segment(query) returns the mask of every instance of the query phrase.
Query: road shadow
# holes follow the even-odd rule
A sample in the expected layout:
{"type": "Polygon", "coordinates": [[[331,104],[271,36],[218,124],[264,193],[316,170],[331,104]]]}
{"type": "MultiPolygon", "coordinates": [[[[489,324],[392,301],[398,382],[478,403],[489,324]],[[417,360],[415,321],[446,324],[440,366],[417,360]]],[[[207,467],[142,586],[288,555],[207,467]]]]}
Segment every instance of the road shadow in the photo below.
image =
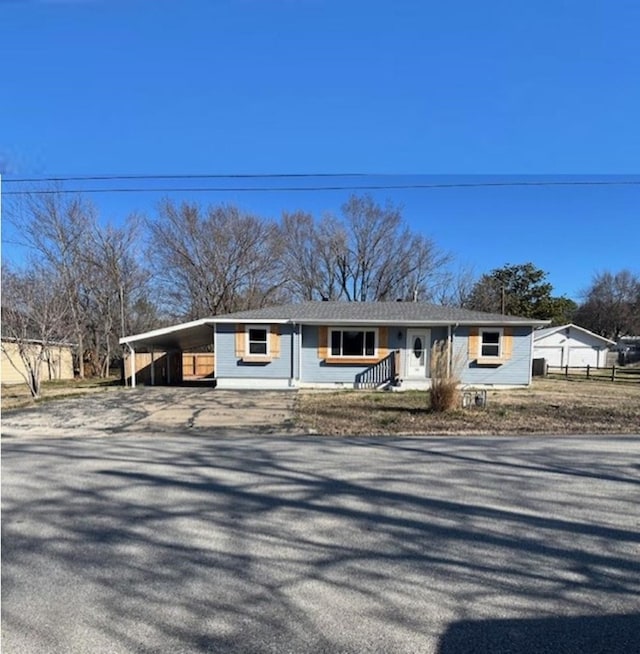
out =
{"type": "Polygon", "coordinates": [[[514,619],[469,621],[461,621],[451,624],[440,640],[437,654],[612,654],[627,654],[640,651],[640,613],[624,615],[596,615],[565,617],[553,617],[537,619],[514,619]]]}
{"type": "Polygon", "coordinates": [[[99,649],[119,651],[332,652],[387,651],[455,652],[469,642],[518,646],[511,634],[525,633],[553,644],[554,633],[598,624],[576,620],[571,615],[601,616],[608,604],[635,616],[630,624],[624,615],[608,624],[636,627],[640,608],[639,533],[628,517],[637,509],[637,468],[627,450],[605,456],[601,447],[568,439],[561,445],[500,439],[344,439],[183,433],[171,437],[145,434],[114,438],[7,442],[2,449],[2,542],[3,628],[14,644],[24,638],[38,651],[53,651],[50,639],[82,626],[99,649]],[[50,606],[65,605],[65,613],[53,621],[50,606]],[[593,478],[572,473],[592,467],[593,478]]]}

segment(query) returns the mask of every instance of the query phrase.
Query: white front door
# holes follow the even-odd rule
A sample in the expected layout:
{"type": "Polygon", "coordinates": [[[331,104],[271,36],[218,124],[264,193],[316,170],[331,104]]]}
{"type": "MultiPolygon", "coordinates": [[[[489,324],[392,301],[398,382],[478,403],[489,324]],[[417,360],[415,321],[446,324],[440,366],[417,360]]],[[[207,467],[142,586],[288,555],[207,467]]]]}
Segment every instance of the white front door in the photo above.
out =
{"type": "Polygon", "coordinates": [[[410,378],[425,378],[428,376],[429,364],[430,330],[422,329],[409,329],[407,332],[407,337],[405,361],[405,377],[410,378]]]}

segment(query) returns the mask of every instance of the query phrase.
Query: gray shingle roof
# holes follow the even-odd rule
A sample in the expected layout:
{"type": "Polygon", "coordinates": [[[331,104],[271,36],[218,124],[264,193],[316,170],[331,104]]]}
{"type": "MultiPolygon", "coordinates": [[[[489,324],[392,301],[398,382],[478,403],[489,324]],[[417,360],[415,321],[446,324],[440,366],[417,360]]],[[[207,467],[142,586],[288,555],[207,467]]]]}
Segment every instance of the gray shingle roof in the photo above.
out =
{"type": "Polygon", "coordinates": [[[211,321],[258,321],[283,320],[301,323],[367,323],[404,324],[410,323],[453,324],[485,324],[489,323],[539,325],[547,325],[548,321],[489,313],[425,303],[401,302],[303,302],[269,307],[217,316],[211,321]]]}

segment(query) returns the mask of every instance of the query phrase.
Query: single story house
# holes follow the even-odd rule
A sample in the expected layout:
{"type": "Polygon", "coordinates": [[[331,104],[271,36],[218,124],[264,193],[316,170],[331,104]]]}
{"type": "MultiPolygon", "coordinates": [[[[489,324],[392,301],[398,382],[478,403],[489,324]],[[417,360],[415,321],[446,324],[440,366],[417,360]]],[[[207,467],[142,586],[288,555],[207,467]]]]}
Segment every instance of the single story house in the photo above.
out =
{"type": "Polygon", "coordinates": [[[616,343],[577,325],[573,324],[565,325],[538,329],[534,333],[534,358],[544,358],[548,366],[557,367],[567,366],[572,367],[607,367],[607,354],[610,348],[616,343]]]}
{"type": "MultiPolygon", "coordinates": [[[[73,352],[75,346],[67,343],[50,343],[43,347],[43,342],[33,339],[23,343],[30,359],[34,360],[38,357],[42,357],[41,380],[69,380],[74,378],[73,352]]],[[[26,383],[25,378],[29,375],[19,352],[19,343],[14,339],[3,336],[0,357],[0,380],[2,384],[15,384],[26,383]]]]}
{"type": "Polygon", "coordinates": [[[136,352],[161,353],[163,381],[174,384],[181,381],[177,364],[180,352],[209,345],[215,351],[214,380],[219,389],[247,388],[276,389],[313,387],[378,388],[393,386],[401,389],[430,387],[430,355],[432,346],[438,342],[449,342],[451,354],[450,364],[465,385],[482,386],[526,386],[531,380],[534,329],[549,322],[422,303],[396,302],[304,302],[216,316],[125,337],[119,341],[131,352],[126,370],[132,386],[136,383],[136,352]]]}

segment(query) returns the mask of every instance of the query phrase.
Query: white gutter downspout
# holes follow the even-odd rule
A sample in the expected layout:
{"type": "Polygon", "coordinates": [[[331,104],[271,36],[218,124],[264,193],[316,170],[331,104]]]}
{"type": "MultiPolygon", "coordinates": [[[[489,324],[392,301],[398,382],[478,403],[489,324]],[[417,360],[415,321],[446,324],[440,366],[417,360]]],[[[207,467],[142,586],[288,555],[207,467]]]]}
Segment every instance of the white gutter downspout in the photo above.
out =
{"type": "Polygon", "coordinates": [[[296,335],[296,324],[292,322],[291,327],[291,332],[290,365],[290,374],[289,387],[295,387],[295,357],[296,347],[295,349],[296,341],[295,343],[296,335]]]}
{"type": "MultiPolygon", "coordinates": [[[[217,377],[217,369],[218,365],[217,350],[217,324],[214,323],[213,328],[212,339],[214,358],[214,370],[213,368],[214,384],[217,377]]],[[[184,370],[183,372],[183,378],[184,376],[184,370]]]]}
{"type": "Polygon", "coordinates": [[[127,345],[130,351],[131,373],[131,388],[136,388],[136,354],[134,349],[129,342],[127,345]]]}
{"type": "Polygon", "coordinates": [[[448,347],[447,370],[447,377],[449,378],[451,377],[452,361],[453,354],[452,331],[452,326],[449,324],[447,327],[448,333],[447,337],[448,343],[448,347]]]}
{"type": "Polygon", "coordinates": [[[454,371],[456,375],[461,375],[461,370],[452,371],[453,363],[456,359],[454,357],[454,344],[455,330],[459,327],[459,323],[455,323],[453,326],[449,325],[450,350],[449,371],[449,377],[454,371]]]}
{"type": "Polygon", "coordinates": [[[298,346],[297,350],[298,364],[298,379],[299,385],[302,381],[302,371],[301,367],[302,359],[302,336],[303,326],[301,322],[298,326],[298,346]]]}
{"type": "Polygon", "coordinates": [[[528,386],[532,385],[533,373],[533,369],[534,347],[535,343],[534,340],[534,332],[535,330],[533,326],[531,326],[531,330],[530,337],[531,341],[530,348],[530,360],[528,380],[528,386]]]}

